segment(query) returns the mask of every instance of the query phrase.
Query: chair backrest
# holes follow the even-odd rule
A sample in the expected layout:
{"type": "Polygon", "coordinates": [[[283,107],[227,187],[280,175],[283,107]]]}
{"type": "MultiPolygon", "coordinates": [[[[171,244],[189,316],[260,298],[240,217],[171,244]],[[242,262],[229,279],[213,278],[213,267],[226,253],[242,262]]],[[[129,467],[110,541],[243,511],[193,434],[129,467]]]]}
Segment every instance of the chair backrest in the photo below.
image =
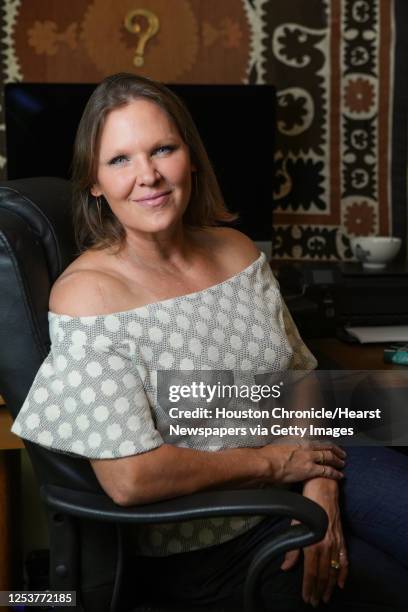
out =
{"type": "MultiPolygon", "coordinates": [[[[13,416],[17,415],[38,370],[49,350],[50,342],[48,330],[48,301],[52,284],[76,255],[71,212],[71,184],[66,180],[50,177],[42,177],[0,182],[0,392],[13,416]]],[[[87,490],[101,490],[99,485],[87,460],[73,458],[28,442],[26,446],[40,482],[87,490]]]]}

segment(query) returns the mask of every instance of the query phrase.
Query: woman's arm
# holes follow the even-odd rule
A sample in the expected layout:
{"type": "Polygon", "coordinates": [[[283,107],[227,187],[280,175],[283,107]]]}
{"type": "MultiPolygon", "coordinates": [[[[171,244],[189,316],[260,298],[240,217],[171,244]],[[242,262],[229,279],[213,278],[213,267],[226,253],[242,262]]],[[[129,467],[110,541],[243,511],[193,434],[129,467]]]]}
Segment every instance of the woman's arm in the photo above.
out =
{"type": "Polygon", "coordinates": [[[92,460],[91,464],[100,483],[107,494],[119,505],[143,504],[188,494],[205,489],[256,487],[265,484],[277,484],[297,482],[316,477],[322,477],[338,480],[342,478],[341,470],[344,464],[345,453],[333,444],[321,444],[316,443],[308,446],[291,444],[285,445],[268,445],[261,448],[240,448],[217,451],[201,451],[164,444],[158,448],[138,455],[117,459],[104,459],[92,460]],[[325,467],[319,463],[323,449],[325,454],[325,467]]]}

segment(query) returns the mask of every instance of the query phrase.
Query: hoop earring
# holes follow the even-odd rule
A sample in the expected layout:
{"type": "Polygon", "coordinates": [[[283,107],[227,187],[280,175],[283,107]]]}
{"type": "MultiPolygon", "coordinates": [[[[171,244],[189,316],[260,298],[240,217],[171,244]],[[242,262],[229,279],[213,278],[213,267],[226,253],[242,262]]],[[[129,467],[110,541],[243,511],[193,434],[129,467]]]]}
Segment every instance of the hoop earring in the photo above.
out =
{"type": "Polygon", "coordinates": [[[102,219],[101,204],[100,197],[96,197],[96,203],[98,214],[99,219],[99,223],[102,227],[102,219]]]}

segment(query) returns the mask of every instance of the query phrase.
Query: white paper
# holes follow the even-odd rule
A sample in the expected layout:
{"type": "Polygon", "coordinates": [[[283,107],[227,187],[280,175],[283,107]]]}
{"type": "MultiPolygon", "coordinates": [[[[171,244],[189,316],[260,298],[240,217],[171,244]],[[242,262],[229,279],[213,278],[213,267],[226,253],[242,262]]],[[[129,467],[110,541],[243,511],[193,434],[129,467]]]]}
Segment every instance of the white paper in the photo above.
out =
{"type": "Polygon", "coordinates": [[[378,326],[356,327],[351,326],[345,328],[348,333],[358,339],[362,343],[376,343],[399,342],[408,341],[408,325],[400,325],[396,326],[378,326]]]}

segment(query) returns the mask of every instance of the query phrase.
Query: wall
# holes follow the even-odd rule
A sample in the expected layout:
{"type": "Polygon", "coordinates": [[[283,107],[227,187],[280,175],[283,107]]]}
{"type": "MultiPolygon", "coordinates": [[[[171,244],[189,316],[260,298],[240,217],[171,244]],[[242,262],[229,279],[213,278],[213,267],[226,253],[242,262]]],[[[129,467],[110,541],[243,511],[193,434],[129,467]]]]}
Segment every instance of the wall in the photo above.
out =
{"type": "MultiPolygon", "coordinates": [[[[125,17],[135,9],[134,0],[72,0],[65,2],[50,0],[2,0],[2,68],[4,81],[68,81],[97,82],[107,74],[122,70],[132,71],[168,82],[255,83],[275,83],[278,90],[278,136],[275,154],[271,151],[271,175],[275,173],[273,245],[275,258],[333,259],[350,257],[349,236],[371,234],[394,234],[406,239],[407,91],[406,77],[408,59],[407,38],[408,8],[405,0],[222,0],[144,0],[136,5],[148,11],[147,15],[138,15],[125,27],[125,17]],[[157,17],[159,30],[149,34],[148,28],[157,17]],[[146,42],[136,61],[136,47],[146,42]]],[[[0,144],[0,164],[5,177],[6,167],[3,126],[0,144]]]]}

